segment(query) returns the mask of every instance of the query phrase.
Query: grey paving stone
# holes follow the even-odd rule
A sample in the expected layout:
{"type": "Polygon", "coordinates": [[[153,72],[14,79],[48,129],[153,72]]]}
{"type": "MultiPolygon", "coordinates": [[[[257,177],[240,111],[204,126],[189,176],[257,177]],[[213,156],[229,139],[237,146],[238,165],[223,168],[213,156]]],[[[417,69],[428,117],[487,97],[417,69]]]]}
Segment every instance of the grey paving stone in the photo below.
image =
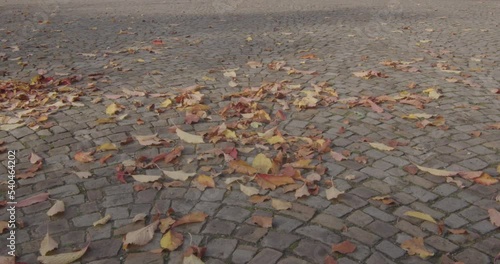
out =
{"type": "Polygon", "coordinates": [[[325,214],[321,213],[311,220],[311,223],[319,224],[320,225],[326,227],[330,229],[339,230],[343,229],[345,225],[344,221],[338,218],[328,214],[325,214]]]}
{"type": "Polygon", "coordinates": [[[361,242],[370,246],[372,246],[376,244],[380,239],[380,237],[376,235],[363,230],[357,227],[350,227],[347,231],[342,234],[346,236],[357,240],[361,242]]]}
{"type": "Polygon", "coordinates": [[[386,240],[384,240],[376,246],[376,249],[393,259],[396,259],[405,255],[406,251],[386,240]]]}
{"type": "Polygon", "coordinates": [[[331,247],[325,245],[319,242],[307,239],[301,239],[297,247],[292,251],[297,255],[306,259],[313,263],[323,263],[325,258],[331,251],[331,247]]]}
{"type": "Polygon", "coordinates": [[[268,231],[268,229],[247,225],[241,225],[240,227],[239,225],[235,231],[234,237],[251,243],[255,243],[261,239],[268,231]]]}
{"type": "Polygon", "coordinates": [[[396,217],[381,210],[377,208],[371,206],[364,209],[362,211],[376,218],[385,222],[391,222],[397,219],[396,218],[396,217]]]}
{"type": "Polygon", "coordinates": [[[225,206],[227,207],[223,207],[217,214],[216,217],[221,219],[233,221],[241,223],[246,219],[247,219],[251,212],[247,210],[242,208],[231,206],[225,206]]]}
{"type": "Polygon", "coordinates": [[[403,191],[413,196],[421,201],[426,203],[427,202],[434,200],[438,198],[438,196],[417,186],[412,186],[405,188],[403,191]]]}
{"type": "Polygon", "coordinates": [[[263,248],[249,263],[250,264],[269,263],[276,263],[279,258],[284,254],[280,252],[272,249],[267,248],[263,248]]]}
{"type": "Polygon", "coordinates": [[[438,250],[446,252],[452,252],[458,249],[459,248],[458,246],[443,238],[438,236],[432,236],[427,238],[426,237],[425,241],[427,244],[437,249],[438,250]]]}
{"type": "Polygon", "coordinates": [[[437,208],[443,211],[450,213],[461,209],[467,207],[468,203],[460,199],[448,197],[445,198],[433,204],[433,207],[437,208]]]}
{"type": "Polygon", "coordinates": [[[451,228],[458,228],[468,223],[468,221],[467,221],[456,214],[451,214],[451,215],[444,219],[444,221],[445,225],[451,228]]]}
{"type": "Polygon", "coordinates": [[[320,241],[326,244],[328,244],[339,243],[341,240],[340,236],[336,235],[335,233],[321,227],[317,226],[305,226],[299,228],[294,232],[310,238],[312,238],[311,239],[320,241]]]}
{"type": "Polygon", "coordinates": [[[378,252],[374,252],[366,261],[366,264],[394,264],[396,263],[387,258],[383,256],[384,255],[378,252]]]}
{"type": "Polygon", "coordinates": [[[455,255],[455,259],[462,262],[467,263],[472,263],[485,264],[490,263],[490,260],[488,256],[475,249],[471,248],[468,248],[463,251],[455,255]]]}
{"type": "Polygon", "coordinates": [[[335,204],[331,205],[326,209],[322,212],[333,215],[337,217],[342,217],[347,214],[353,210],[352,208],[347,206],[343,204],[335,204]]]}
{"type": "Polygon", "coordinates": [[[301,237],[291,234],[272,231],[269,231],[266,236],[262,239],[260,244],[265,247],[272,248],[282,251],[286,249],[293,243],[299,239],[301,237]]]}
{"type": "Polygon", "coordinates": [[[476,206],[471,206],[459,212],[458,214],[467,219],[474,222],[481,220],[482,220],[489,217],[487,210],[480,208],[476,206]]]}
{"type": "Polygon", "coordinates": [[[239,245],[234,252],[233,252],[231,261],[234,263],[246,263],[251,260],[257,251],[257,248],[251,246],[243,245],[239,245]]]}
{"type": "Polygon", "coordinates": [[[368,214],[364,213],[361,211],[355,211],[347,217],[346,220],[356,225],[363,227],[367,225],[373,221],[374,219],[370,216],[368,214]]]}
{"type": "Polygon", "coordinates": [[[369,225],[365,227],[372,232],[384,238],[386,238],[390,237],[394,235],[398,232],[398,229],[391,224],[386,223],[378,220],[376,220],[369,225]]]}
{"type": "Polygon", "coordinates": [[[499,251],[500,247],[500,239],[492,237],[490,237],[475,243],[473,247],[487,254],[492,257],[496,257],[499,251]]]}
{"type": "Polygon", "coordinates": [[[303,223],[295,219],[278,215],[273,217],[273,225],[274,227],[277,231],[290,232],[294,230],[303,223]]]}
{"type": "Polygon", "coordinates": [[[221,259],[225,259],[229,258],[235,249],[238,242],[236,239],[231,239],[218,238],[211,240],[207,245],[207,247],[206,256],[211,257],[219,258],[221,259]]]}

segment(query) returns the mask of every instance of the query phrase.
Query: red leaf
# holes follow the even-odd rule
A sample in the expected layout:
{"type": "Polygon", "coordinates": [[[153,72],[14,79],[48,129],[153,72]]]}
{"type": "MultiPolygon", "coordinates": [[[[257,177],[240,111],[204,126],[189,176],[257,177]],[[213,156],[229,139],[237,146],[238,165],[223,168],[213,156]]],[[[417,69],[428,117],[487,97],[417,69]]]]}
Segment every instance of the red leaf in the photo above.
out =
{"type": "Polygon", "coordinates": [[[324,264],[338,264],[338,262],[331,256],[326,256],[325,259],[324,264]]]}
{"type": "Polygon", "coordinates": [[[35,195],[21,201],[16,204],[16,207],[20,207],[18,208],[24,207],[41,202],[42,202],[48,199],[49,198],[49,194],[47,193],[42,193],[35,195]]]}
{"type": "Polygon", "coordinates": [[[165,163],[169,163],[181,155],[184,148],[183,146],[180,146],[175,148],[165,156],[165,160],[164,158],[165,163]]]}
{"type": "Polygon", "coordinates": [[[334,252],[338,252],[344,254],[346,254],[354,252],[356,250],[356,246],[349,241],[347,240],[343,242],[338,244],[334,244],[332,247],[332,251],[334,252]]]}

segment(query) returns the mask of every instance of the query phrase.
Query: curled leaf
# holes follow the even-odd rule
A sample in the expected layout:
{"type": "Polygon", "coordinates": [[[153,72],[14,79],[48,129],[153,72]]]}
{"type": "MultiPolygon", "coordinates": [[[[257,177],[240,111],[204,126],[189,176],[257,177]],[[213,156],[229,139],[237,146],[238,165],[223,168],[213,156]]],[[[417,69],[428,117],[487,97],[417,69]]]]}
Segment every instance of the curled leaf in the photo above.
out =
{"type": "Polygon", "coordinates": [[[39,251],[42,256],[44,256],[49,252],[57,248],[58,247],[58,243],[47,233],[43,240],[42,239],[39,251]]]}
{"type": "Polygon", "coordinates": [[[433,219],[430,215],[421,212],[415,211],[408,211],[403,214],[405,215],[421,219],[427,221],[437,224],[437,221],[433,219]]]}
{"type": "Polygon", "coordinates": [[[98,220],[93,223],[93,226],[103,225],[107,223],[111,218],[111,216],[112,215],[108,214],[106,215],[102,218],[98,220]]]}
{"type": "Polygon", "coordinates": [[[203,143],[204,143],[203,137],[201,136],[190,134],[181,130],[178,128],[177,127],[176,132],[177,136],[182,140],[188,143],[196,144],[203,143]]]}
{"type": "Polygon", "coordinates": [[[65,210],[65,206],[63,201],[59,200],[57,200],[53,206],[47,211],[47,215],[49,216],[53,216],[61,212],[64,212],[65,210]]]}
{"type": "Polygon", "coordinates": [[[157,220],[147,226],[144,227],[126,234],[123,241],[123,249],[127,249],[128,245],[136,245],[141,246],[145,245],[151,241],[154,235],[154,233],[159,223],[159,220],[157,220]]]}
{"type": "Polygon", "coordinates": [[[41,256],[37,258],[38,261],[44,264],[67,264],[72,263],[81,258],[86,252],[90,244],[90,242],[89,242],[86,247],[85,247],[78,251],[74,252],[57,254],[55,255],[45,256],[41,256]]]}

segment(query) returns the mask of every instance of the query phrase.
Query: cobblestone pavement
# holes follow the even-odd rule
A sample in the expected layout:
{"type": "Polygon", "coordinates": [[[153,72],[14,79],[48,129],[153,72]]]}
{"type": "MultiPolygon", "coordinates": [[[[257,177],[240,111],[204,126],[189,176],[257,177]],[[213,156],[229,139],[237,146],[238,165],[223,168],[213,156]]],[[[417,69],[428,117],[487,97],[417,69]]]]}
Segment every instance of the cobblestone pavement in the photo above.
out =
{"type": "MultiPolygon", "coordinates": [[[[49,116],[50,128],[31,129],[27,126],[0,132],[6,150],[18,149],[16,170],[21,173],[31,166],[29,159],[31,151],[43,158],[43,168],[34,177],[18,180],[17,201],[47,191],[51,199],[18,209],[16,218],[23,221],[25,227],[17,230],[17,255],[20,262],[37,263],[40,244],[47,231],[59,244],[58,253],[81,249],[90,238],[90,246],[80,263],[181,263],[184,249],[194,245],[207,248],[203,261],[209,263],[323,263],[326,256],[331,255],[340,263],[491,263],[500,251],[500,235],[488,216],[488,209],[500,210],[498,199],[499,184],[484,185],[472,180],[434,176],[424,171],[412,171],[412,164],[452,171],[483,171],[498,179],[500,136],[498,128],[500,117],[499,95],[494,93],[500,86],[498,13],[500,9],[499,1],[448,0],[432,1],[325,1],[226,1],[53,1],[1,1],[0,6],[0,79],[29,81],[42,69],[57,79],[82,74],[82,80],[71,85],[81,91],[80,106],[64,107],[49,116]],[[314,156],[328,169],[319,182],[319,194],[296,199],[293,192],[261,190],[253,181],[246,184],[260,189],[260,194],[292,202],[290,210],[275,210],[269,201],[253,204],[235,183],[230,191],[224,181],[229,177],[241,175],[225,171],[215,178],[215,188],[197,189],[190,179],[177,186],[158,189],[139,184],[130,176],[123,184],[117,179],[115,168],[124,161],[144,156],[150,159],[181,144],[185,148],[175,164],[158,163],[159,168],[140,169],[138,174],[162,175],[161,169],[205,173],[208,166],[219,173],[227,166],[223,156],[199,158],[208,150],[242,147],[241,140],[222,140],[217,143],[190,144],[180,141],[170,128],[175,125],[189,133],[200,134],[224,122],[214,111],[228,105],[221,98],[246,88],[286,80],[303,88],[326,81],[338,92],[339,102],[298,111],[289,100],[290,110],[285,110],[286,119],[257,129],[260,133],[277,124],[281,132],[290,136],[309,136],[315,133],[332,140],[331,149],[347,157],[336,162],[329,153],[314,156]],[[126,251],[121,247],[124,234],[149,224],[158,211],[163,218],[170,207],[174,219],[198,210],[208,214],[206,221],[175,227],[184,237],[182,248],[160,254],[149,252],[160,247],[161,232],[157,231],[149,244],[126,251]],[[196,84],[203,85],[204,103],[211,107],[212,119],[188,125],[184,113],[171,108],[155,112],[164,98],[154,98],[153,93],[171,93],[196,84]],[[346,104],[343,98],[394,96],[406,91],[428,97],[423,91],[433,86],[442,96],[425,103],[424,109],[391,101],[370,106],[346,104]],[[119,150],[95,153],[96,159],[113,154],[106,162],[81,163],[73,159],[77,151],[90,151],[107,142],[114,142],[119,150]],[[435,254],[425,260],[402,249],[400,244],[414,237],[423,237],[426,249],[435,254]],[[136,141],[124,146],[119,142],[135,135],[156,134],[160,138],[172,140],[169,146],[142,146],[136,141]],[[113,102],[125,106],[118,115],[129,114],[123,119],[101,125],[96,120],[108,117],[104,110],[113,102]],[[332,251],[332,245],[346,240],[356,244],[356,251],[346,254],[332,251]],[[286,66],[315,73],[272,70],[266,64],[285,60],[286,66]],[[65,212],[49,218],[46,213],[57,199],[65,202],[65,212]],[[429,119],[431,124],[401,116],[423,112],[444,117],[429,119]],[[252,216],[273,216],[272,228],[265,228],[253,223],[252,216]],[[443,224],[439,225],[404,214],[408,211],[424,212],[443,224]],[[111,99],[102,94],[124,95],[122,88],[148,92],[146,96],[126,96],[111,99]],[[352,73],[367,70],[382,72],[387,78],[359,78],[352,73]],[[331,179],[342,195],[330,200],[325,197],[331,179]],[[367,141],[394,144],[394,151],[379,150],[370,146],[367,141]],[[113,217],[107,224],[95,227],[92,223],[108,213],[113,217]],[[139,212],[147,215],[146,221],[130,222],[139,212]],[[91,172],[90,178],[79,178],[74,172],[91,172]],[[248,61],[259,61],[264,67],[249,67],[248,61]],[[465,187],[460,188],[448,179],[460,180],[465,187]],[[400,63],[381,65],[382,61],[404,61],[400,63]],[[380,201],[372,197],[390,196],[380,201]],[[152,43],[161,38],[163,45],[152,43]]],[[[273,158],[276,153],[268,143],[248,153],[240,152],[238,157],[249,162],[260,152],[273,158]]],[[[282,105],[277,102],[261,102],[273,118],[282,105]]],[[[4,150],[1,156],[1,181],[7,181],[7,154],[4,150]]],[[[1,184],[0,200],[6,199],[7,185],[1,184]]],[[[3,233],[0,255],[8,254],[3,233]]],[[[0,220],[8,220],[5,206],[0,213],[0,220]]],[[[3,103],[2,115],[11,115],[3,103]]]]}

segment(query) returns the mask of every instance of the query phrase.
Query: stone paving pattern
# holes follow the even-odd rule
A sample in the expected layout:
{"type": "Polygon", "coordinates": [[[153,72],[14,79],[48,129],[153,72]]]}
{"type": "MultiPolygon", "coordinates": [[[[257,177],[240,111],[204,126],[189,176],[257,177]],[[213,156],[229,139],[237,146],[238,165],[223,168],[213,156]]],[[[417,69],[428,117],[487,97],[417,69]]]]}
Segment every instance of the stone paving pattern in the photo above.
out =
{"type": "MultiPolygon", "coordinates": [[[[498,13],[500,6],[496,1],[449,0],[431,1],[268,1],[233,1],[148,2],[127,0],[106,2],[36,1],[0,4],[0,39],[3,53],[7,56],[0,64],[0,78],[28,80],[40,69],[84,75],[84,82],[90,82],[89,73],[104,73],[95,85],[105,92],[118,93],[124,88],[158,92],[199,84],[207,86],[204,92],[214,105],[225,94],[233,92],[219,70],[239,67],[237,81],[244,87],[288,79],[297,84],[327,81],[344,97],[364,95],[374,96],[404,92],[411,81],[422,87],[438,86],[444,97],[427,105],[423,112],[442,115],[450,129],[442,130],[435,127],[417,128],[414,121],[402,119],[402,115],[416,112],[412,106],[399,106],[390,112],[395,117],[387,120],[365,107],[347,109],[321,108],[289,113],[288,119],[279,125],[282,130],[293,135],[306,134],[308,125],[314,125],[332,139],[335,150],[346,150],[368,157],[368,164],[362,164],[349,160],[327,163],[328,175],[345,194],[329,202],[323,193],[296,200],[292,194],[273,191],[269,195],[293,202],[293,209],[286,211],[273,211],[269,202],[254,205],[238,190],[226,191],[222,178],[214,189],[199,190],[188,185],[160,190],[134,191],[132,182],[121,184],[115,179],[114,166],[122,161],[143,155],[151,157],[167,150],[131,144],[124,147],[103,166],[97,163],[81,164],[72,159],[76,151],[90,149],[106,142],[118,143],[131,135],[159,133],[162,138],[176,138],[166,129],[174,124],[183,124],[183,116],[175,111],[158,114],[140,108],[128,112],[130,117],[116,124],[96,125],[95,119],[103,117],[108,100],[96,105],[90,103],[91,97],[81,97],[85,107],[62,110],[49,118],[58,124],[50,129],[34,131],[26,127],[0,133],[8,149],[18,149],[18,171],[29,166],[28,157],[32,151],[44,158],[44,168],[36,177],[19,181],[18,200],[43,191],[66,203],[65,214],[48,219],[46,212],[53,202],[49,200],[17,211],[26,226],[18,232],[18,255],[21,262],[36,263],[40,242],[48,228],[62,249],[82,248],[89,233],[93,242],[79,263],[181,263],[182,250],[161,254],[148,253],[159,246],[160,234],[156,234],[152,242],[134,252],[125,252],[121,247],[123,234],[145,224],[129,222],[138,213],[152,214],[172,208],[181,215],[193,211],[205,211],[209,216],[206,222],[180,228],[185,235],[184,249],[191,244],[207,247],[205,263],[323,263],[333,244],[348,239],[357,244],[357,250],[349,255],[334,254],[339,263],[437,263],[443,254],[467,264],[491,263],[500,250],[500,234],[489,220],[487,209],[500,207],[495,200],[500,184],[485,186],[466,181],[463,189],[427,173],[409,174],[402,168],[410,163],[450,170],[483,170],[498,178],[500,135],[499,130],[485,130],[486,126],[500,122],[500,99],[489,91],[500,86],[498,13]],[[285,60],[287,64],[300,69],[318,71],[319,75],[288,75],[282,71],[271,71],[266,67],[252,69],[245,65],[250,60],[260,61],[265,65],[274,60],[285,60]],[[408,255],[400,246],[400,242],[415,236],[425,237],[426,246],[436,254],[427,260],[408,255]],[[467,235],[439,234],[436,225],[403,215],[408,209],[424,212],[445,223],[446,227],[467,229],[467,235]],[[411,143],[392,152],[376,151],[360,141],[363,136],[377,140],[407,140],[411,143]],[[477,86],[447,82],[445,78],[457,76],[432,67],[441,60],[471,75],[468,79],[477,86]],[[420,73],[403,72],[378,64],[384,60],[407,60],[425,58],[418,65],[420,73]],[[253,215],[274,215],[273,228],[261,228],[249,222],[253,215]],[[366,80],[353,76],[352,72],[378,69],[390,77],[366,80]],[[154,53],[139,49],[159,37],[165,42],[165,47],[154,53]],[[397,205],[385,205],[369,198],[380,195],[392,195],[397,205]],[[101,227],[92,227],[92,222],[110,213],[114,220],[101,227]],[[303,63],[301,50],[316,54],[320,59],[303,63]],[[92,171],[93,177],[80,180],[73,171],[92,171]],[[343,134],[336,133],[346,119],[352,121],[343,134]],[[136,53],[116,52],[133,47],[137,49],[136,53]],[[19,51],[11,52],[11,45],[19,45],[19,51]],[[470,134],[474,131],[483,131],[478,138],[470,134]],[[16,56],[28,64],[20,67],[16,56]],[[143,125],[135,124],[137,117],[145,121],[143,125]],[[344,180],[350,174],[356,175],[355,180],[344,180]],[[49,19],[49,24],[37,22],[49,19]]],[[[196,157],[196,152],[215,147],[211,144],[187,145],[182,158],[196,157]]],[[[186,131],[194,133],[218,124],[214,119],[212,124],[181,125],[186,131]]],[[[213,163],[193,161],[182,169],[195,172],[201,165],[218,165],[216,159],[213,163]]],[[[146,106],[152,98],[132,98],[115,100],[126,106],[140,99],[146,106]]],[[[6,153],[2,153],[0,173],[6,175],[6,153]]],[[[0,220],[8,216],[2,209],[0,220]]],[[[3,245],[0,255],[6,255],[3,245]]]]}

